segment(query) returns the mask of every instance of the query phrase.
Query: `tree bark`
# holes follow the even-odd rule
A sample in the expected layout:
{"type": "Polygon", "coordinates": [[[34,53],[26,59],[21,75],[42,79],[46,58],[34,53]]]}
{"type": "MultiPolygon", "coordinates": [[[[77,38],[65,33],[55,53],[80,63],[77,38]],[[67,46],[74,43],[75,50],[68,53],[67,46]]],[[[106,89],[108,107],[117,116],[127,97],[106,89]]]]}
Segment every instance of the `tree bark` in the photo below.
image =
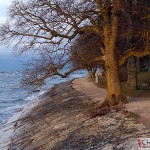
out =
{"type": "Polygon", "coordinates": [[[140,72],[140,63],[139,58],[137,58],[136,63],[137,72],[140,72]]]}
{"type": "Polygon", "coordinates": [[[127,89],[126,87],[127,93],[131,94],[133,91],[137,89],[137,76],[136,61],[136,57],[132,56],[133,57],[128,58],[127,65],[128,77],[126,85],[127,89]]]}
{"type": "Polygon", "coordinates": [[[106,104],[111,105],[115,105],[125,103],[126,101],[125,97],[122,95],[120,83],[119,76],[119,68],[116,53],[116,44],[118,35],[119,23],[120,18],[119,14],[121,10],[121,0],[116,0],[114,3],[114,13],[111,19],[107,10],[103,17],[104,21],[105,24],[103,30],[104,28],[105,46],[105,67],[106,73],[107,87],[107,91],[106,104]]]}
{"type": "Polygon", "coordinates": [[[92,68],[88,67],[88,78],[89,78],[93,79],[95,76],[94,72],[93,74],[92,68]]]}
{"type": "Polygon", "coordinates": [[[125,96],[122,95],[120,83],[119,76],[119,69],[117,60],[115,51],[111,51],[110,53],[110,50],[108,55],[107,53],[108,58],[107,56],[105,63],[106,67],[106,71],[107,87],[107,94],[106,103],[111,106],[112,105],[122,104],[127,102],[125,96]]]}

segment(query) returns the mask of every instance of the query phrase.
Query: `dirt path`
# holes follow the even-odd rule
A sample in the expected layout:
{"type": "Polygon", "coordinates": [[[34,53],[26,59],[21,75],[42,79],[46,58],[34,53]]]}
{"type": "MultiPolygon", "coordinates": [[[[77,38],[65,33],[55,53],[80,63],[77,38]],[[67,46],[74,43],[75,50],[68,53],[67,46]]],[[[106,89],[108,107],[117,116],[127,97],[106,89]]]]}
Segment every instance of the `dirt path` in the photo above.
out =
{"type": "MultiPolygon", "coordinates": [[[[127,104],[126,105],[126,106],[129,112],[130,111],[136,113],[139,115],[140,115],[140,117],[139,121],[143,123],[146,127],[150,127],[150,97],[131,97],[129,98],[128,99],[129,103],[127,104]]],[[[94,100],[98,100],[103,101],[105,97],[106,93],[106,90],[104,89],[99,88],[86,78],[81,78],[73,81],[73,86],[76,90],[81,92],[92,98],[94,98],[94,100]]]]}
{"type": "Polygon", "coordinates": [[[105,89],[101,89],[99,88],[95,85],[94,85],[92,81],[91,81],[87,78],[79,78],[73,81],[73,88],[78,91],[83,93],[88,96],[89,96],[96,101],[104,101],[104,100],[106,96],[106,91],[105,89]]]}
{"type": "Polygon", "coordinates": [[[136,113],[140,116],[139,121],[143,123],[146,127],[150,127],[150,97],[131,97],[133,98],[128,98],[129,103],[127,104],[126,105],[128,110],[132,112],[136,113]]]}

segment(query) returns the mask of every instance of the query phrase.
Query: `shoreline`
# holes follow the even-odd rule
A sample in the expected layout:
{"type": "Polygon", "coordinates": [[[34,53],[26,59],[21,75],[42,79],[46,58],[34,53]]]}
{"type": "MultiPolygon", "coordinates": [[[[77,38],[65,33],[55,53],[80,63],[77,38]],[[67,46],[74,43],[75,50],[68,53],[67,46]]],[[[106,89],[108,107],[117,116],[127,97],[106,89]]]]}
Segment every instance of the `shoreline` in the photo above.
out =
{"type": "Polygon", "coordinates": [[[49,91],[54,87],[52,85],[52,87],[48,89],[43,93],[38,95],[33,99],[32,100],[27,102],[27,103],[22,105],[19,111],[16,111],[9,119],[5,121],[5,123],[0,125],[0,150],[6,149],[7,150],[9,149],[9,145],[12,141],[12,138],[11,137],[13,136],[15,129],[16,124],[17,126],[17,121],[19,120],[28,114],[30,114],[30,113],[34,107],[38,106],[42,102],[42,98],[44,98],[49,91]]]}
{"type": "Polygon", "coordinates": [[[15,112],[5,123],[0,126],[0,149],[4,149],[3,148],[8,150],[9,148],[9,144],[7,143],[11,143],[11,135],[12,137],[14,133],[17,120],[19,120],[21,116],[22,118],[25,112],[26,113],[27,113],[31,111],[30,109],[33,107],[36,102],[37,102],[37,106],[40,101],[40,99],[35,99],[31,101],[30,100],[27,104],[23,104],[22,108],[21,106],[21,111],[15,112]]]}
{"type": "MultiPolygon", "coordinates": [[[[4,123],[0,124],[0,129],[7,124],[15,121],[18,119],[19,119],[19,118],[23,112],[27,112],[26,107],[30,106],[31,103],[31,105],[35,103],[39,104],[38,103],[42,97],[44,97],[46,94],[47,93],[52,89],[55,84],[51,86],[51,87],[39,92],[38,94],[34,94],[33,92],[33,96],[31,93],[31,96],[24,97],[26,98],[24,99],[28,98],[30,100],[26,101],[28,102],[23,104],[11,115],[13,116],[10,116],[6,121],[5,119],[4,123]]],[[[57,83],[60,84],[62,83],[57,83]]]]}
{"type": "Polygon", "coordinates": [[[55,85],[45,93],[39,98],[25,105],[22,111],[18,112],[11,117],[6,124],[5,123],[1,129],[0,127],[0,150],[12,150],[16,149],[20,150],[25,149],[35,150],[33,149],[42,150],[54,150],[87,149],[93,149],[109,150],[109,148],[115,148],[119,150],[122,146],[126,150],[130,147],[131,148],[137,150],[137,138],[142,137],[150,137],[150,131],[146,129],[144,125],[140,123],[138,123],[136,119],[132,118],[128,118],[121,112],[112,112],[103,116],[99,116],[91,118],[89,110],[91,107],[91,102],[99,100],[97,97],[91,98],[89,92],[89,96],[79,90],[84,88],[81,86],[81,82],[85,82],[84,79],[86,78],[80,78],[73,80],[69,81],[55,85]]]}

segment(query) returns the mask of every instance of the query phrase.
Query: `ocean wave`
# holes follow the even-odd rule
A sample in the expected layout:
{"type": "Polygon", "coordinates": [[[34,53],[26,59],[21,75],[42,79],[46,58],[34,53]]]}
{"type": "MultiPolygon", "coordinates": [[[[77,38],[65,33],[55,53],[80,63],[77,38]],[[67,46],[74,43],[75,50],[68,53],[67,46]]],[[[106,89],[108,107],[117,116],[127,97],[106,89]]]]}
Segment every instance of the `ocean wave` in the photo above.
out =
{"type": "Polygon", "coordinates": [[[69,76],[69,77],[65,79],[61,78],[57,77],[59,78],[47,79],[46,81],[46,85],[41,88],[40,90],[36,91],[31,94],[28,94],[29,91],[24,90],[20,88],[20,84],[21,76],[22,76],[20,71],[16,71],[12,72],[0,72],[0,125],[10,118],[13,114],[21,108],[27,103],[31,101],[35,100],[45,95],[49,88],[50,88],[55,84],[60,84],[58,83],[64,82],[68,80],[76,78],[85,76],[85,71],[77,71],[69,76]]]}

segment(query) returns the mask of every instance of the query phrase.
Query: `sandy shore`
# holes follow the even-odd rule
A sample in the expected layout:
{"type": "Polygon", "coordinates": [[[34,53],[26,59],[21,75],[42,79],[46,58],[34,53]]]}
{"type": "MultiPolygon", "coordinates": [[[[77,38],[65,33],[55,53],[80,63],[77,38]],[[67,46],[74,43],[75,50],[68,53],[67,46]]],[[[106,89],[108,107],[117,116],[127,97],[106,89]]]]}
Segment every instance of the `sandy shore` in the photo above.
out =
{"type": "Polygon", "coordinates": [[[110,150],[137,150],[138,148],[137,142],[137,138],[142,137],[150,137],[150,132],[144,125],[140,123],[134,118],[127,117],[122,110],[118,112],[114,110],[105,116],[101,116],[91,117],[91,110],[93,106],[91,106],[91,102],[96,101],[102,102],[105,99],[106,91],[102,89],[98,89],[92,82],[90,82],[85,78],[81,78],[73,81],[69,81],[55,86],[42,97],[25,106],[22,111],[15,114],[0,130],[0,150],[67,150],[110,150]]]}

